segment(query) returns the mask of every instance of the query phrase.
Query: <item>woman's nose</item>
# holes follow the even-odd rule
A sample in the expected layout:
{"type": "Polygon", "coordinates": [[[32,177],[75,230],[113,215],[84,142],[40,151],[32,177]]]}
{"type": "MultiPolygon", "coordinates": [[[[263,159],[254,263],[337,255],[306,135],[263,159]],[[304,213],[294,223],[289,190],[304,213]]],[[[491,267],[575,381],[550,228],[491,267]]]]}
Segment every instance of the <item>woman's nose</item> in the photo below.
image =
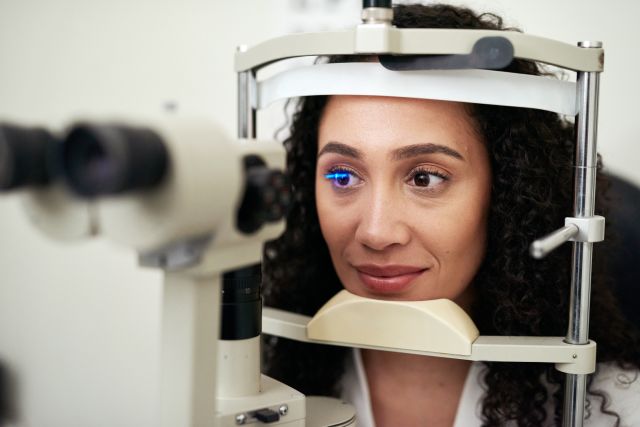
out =
{"type": "Polygon", "coordinates": [[[378,251],[381,251],[395,245],[405,245],[409,242],[411,237],[410,228],[407,221],[408,217],[411,213],[403,209],[402,204],[397,201],[393,196],[387,193],[374,194],[362,204],[360,215],[360,220],[357,226],[355,240],[368,248],[378,251]]]}

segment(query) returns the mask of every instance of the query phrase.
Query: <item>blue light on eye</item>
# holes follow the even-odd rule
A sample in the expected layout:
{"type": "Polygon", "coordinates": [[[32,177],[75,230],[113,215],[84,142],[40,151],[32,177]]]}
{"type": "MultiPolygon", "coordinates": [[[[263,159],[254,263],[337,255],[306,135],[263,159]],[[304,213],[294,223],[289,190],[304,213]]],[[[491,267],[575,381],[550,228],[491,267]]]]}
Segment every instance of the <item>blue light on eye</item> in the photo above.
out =
{"type": "Polygon", "coordinates": [[[334,186],[338,188],[345,188],[349,187],[354,184],[354,177],[353,173],[345,171],[332,172],[334,173],[325,174],[325,178],[331,181],[334,186]]]}
{"type": "Polygon", "coordinates": [[[333,180],[349,178],[351,174],[342,172],[340,173],[333,173],[327,174],[326,173],[325,178],[329,179],[333,179],[333,180]]]}

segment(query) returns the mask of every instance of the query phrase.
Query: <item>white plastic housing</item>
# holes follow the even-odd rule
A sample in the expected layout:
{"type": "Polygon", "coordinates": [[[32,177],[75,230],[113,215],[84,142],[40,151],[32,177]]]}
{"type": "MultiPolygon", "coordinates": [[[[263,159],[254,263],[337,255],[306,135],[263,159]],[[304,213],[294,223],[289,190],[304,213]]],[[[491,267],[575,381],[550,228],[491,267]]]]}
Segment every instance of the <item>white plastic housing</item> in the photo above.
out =
{"type": "Polygon", "coordinates": [[[205,120],[168,119],[150,124],[136,123],[136,126],[146,126],[154,130],[167,146],[170,156],[170,171],[159,189],[147,192],[136,192],[129,195],[102,198],[97,201],[102,233],[109,239],[140,251],[152,250],[184,238],[199,236],[214,231],[237,203],[242,185],[242,165],[238,147],[212,121],[205,120]]]}
{"type": "Polygon", "coordinates": [[[353,95],[386,96],[418,98],[540,109],[573,116],[577,115],[576,92],[576,83],[558,80],[546,77],[488,70],[429,70],[395,71],[388,70],[378,62],[363,62],[361,63],[342,63],[322,64],[300,67],[280,72],[276,76],[257,82],[257,108],[264,108],[276,100],[305,96],[324,95],[353,95]]]}
{"type": "Polygon", "coordinates": [[[254,395],[260,392],[260,337],[257,336],[253,338],[241,340],[218,340],[218,364],[217,385],[217,398],[233,398],[254,395]]]}
{"type": "Polygon", "coordinates": [[[32,189],[25,192],[22,197],[22,204],[31,223],[47,236],[55,240],[70,241],[87,238],[97,233],[97,220],[95,208],[89,203],[76,198],[59,183],[50,187],[39,189],[32,189]]]}
{"type": "Polygon", "coordinates": [[[287,405],[287,414],[281,417],[279,422],[268,424],[273,426],[282,425],[289,427],[311,427],[305,423],[306,411],[305,395],[278,381],[263,375],[261,379],[261,392],[250,395],[246,395],[242,398],[218,398],[216,404],[216,419],[213,425],[217,427],[237,427],[236,417],[241,414],[245,414],[250,421],[249,425],[263,425],[251,419],[251,412],[259,409],[268,408],[277,411],[283,405],[287,405]]]}
{"type": "Polygon", "coordinates": [[[354,29],[343,31],[292,34],[268,40],[250,48],[236,52],[235,67],[237,72],[256,69],[282,59],[303,56],[329,55],[378,54],[411,55],[422,54],[444,55],[451,54],[469,54],[477,41],[484,37],[502,37],[508,39],[514,47],[514,56],[518,58],[550,64],[577,71],[602,71],[604,64],[604,50],[600,48],[586,49],[550,39],[512,31],[480,30],[398,28],[383,24],[360,25],[354,29]]]}
{"type": "MultiPolygon", "coordinates": [[[[136,126],[147,126],[156,131],[168,147],[171,161],[169,173],[159,188],[151,191],[101,198],[97,203],[101,231],[107,238],[143,253],[160,249],[175,243],[197,237],[213,235],[217,247],[247,238],[235,232],[235,217],[244,189],[244,172],[243,157],[249,153],[257,153],[271,166],[283,169],[285,156],[283,147],[277,142],[234,140],[224,134],[216,124],[209,120],[166,119],[153,124],[136,123],[136,126]]],[[[267,236],[273,238],[282,231],[282,225],[267,227],[252,237],[253,241],[263,242],[267,236]]],[[[254,253],[251,258],[258,259],[254,253]]]]}
{"type": "Polygon", "coordinates": [[[217,382],[216,374],[217,344],[219,333],[220,280],[220,276],[196,277],[180,273],[166,273],[163,291],[161,357],[160,427],[184,426],[189,427],[215,425],[216,386],[217,382]]]}
{"type": "Polygon", "coordinates": [[[565,226],[571,224],[577,226],[578,230],[578,234],[574,237],[570,239],[571,241],[584,242],[599,242],[604,240],[605,230],[605,218],[597,215],[595,216],[582,218],[570,217],[565,218],[565,226]]]}

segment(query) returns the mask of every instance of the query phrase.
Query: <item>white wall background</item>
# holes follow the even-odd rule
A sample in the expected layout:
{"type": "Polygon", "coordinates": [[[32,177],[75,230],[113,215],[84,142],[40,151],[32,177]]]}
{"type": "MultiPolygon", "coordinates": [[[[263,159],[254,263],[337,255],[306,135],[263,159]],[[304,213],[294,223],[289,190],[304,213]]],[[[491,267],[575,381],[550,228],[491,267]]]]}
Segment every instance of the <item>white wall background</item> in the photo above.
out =
{"type": "MultiPolygon", "coordinates": [[[[233,1],[175,0],[60,0],[54,1],[0,0],[0,120],[43,124],[58,128],[78,114],[121,115],[157,113],[172,103],[181,114],[210,114],[231,134],[235,133],[235,79],[231,60],[236,44],[249,44],[285,32],[343,27],[357,23],[360,0],[237,0],[233,1]]],[[[27,222],[15,195],[0,197],[0,358],[11,367],[19,383],[20,426],[46,427],[101,426],[156,426],[161,275],[157,272],[138,269],[135,255],[99,240],[62,246],[42,236],[27,222]]],[[[509,16],[508,22],[532,33],[573,43],[583,39],[603,40],[607,52],[606,67],[602,80],[600,148],[610,169],[640,184],[640,144],[635,143],[640,127],[634,115],[640,87],[636,80],[638,30],[633,20],[640,12],[640,3],[621,1],[569,0],[564,1],[474,0],[465,4],[509,16]]],[[[274,109],[265,116],[270,123],[261,129],[266,137],[280,124],[281,114],[274,109]]]]}

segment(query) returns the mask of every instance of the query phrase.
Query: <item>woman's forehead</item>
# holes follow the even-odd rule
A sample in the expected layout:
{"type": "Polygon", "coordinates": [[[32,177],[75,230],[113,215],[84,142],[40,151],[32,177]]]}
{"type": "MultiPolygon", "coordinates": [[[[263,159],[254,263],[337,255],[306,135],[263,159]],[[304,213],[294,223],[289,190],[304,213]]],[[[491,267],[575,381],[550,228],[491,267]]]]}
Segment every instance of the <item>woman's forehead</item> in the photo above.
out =
{"type": "Polygon", "coordinates": [[[433,143],[450,145],[458,151],[466,152],[470,150],[469,144],[477,144],[479,140],[476,134],[472,119],[465,104],[453,102],[408,98],[365,96],[331,96],[325,108],[319,127],[319,150],[328,143],[337,141],[365,149],[372,148],[395,150],[406,145],[433,143]]]}

